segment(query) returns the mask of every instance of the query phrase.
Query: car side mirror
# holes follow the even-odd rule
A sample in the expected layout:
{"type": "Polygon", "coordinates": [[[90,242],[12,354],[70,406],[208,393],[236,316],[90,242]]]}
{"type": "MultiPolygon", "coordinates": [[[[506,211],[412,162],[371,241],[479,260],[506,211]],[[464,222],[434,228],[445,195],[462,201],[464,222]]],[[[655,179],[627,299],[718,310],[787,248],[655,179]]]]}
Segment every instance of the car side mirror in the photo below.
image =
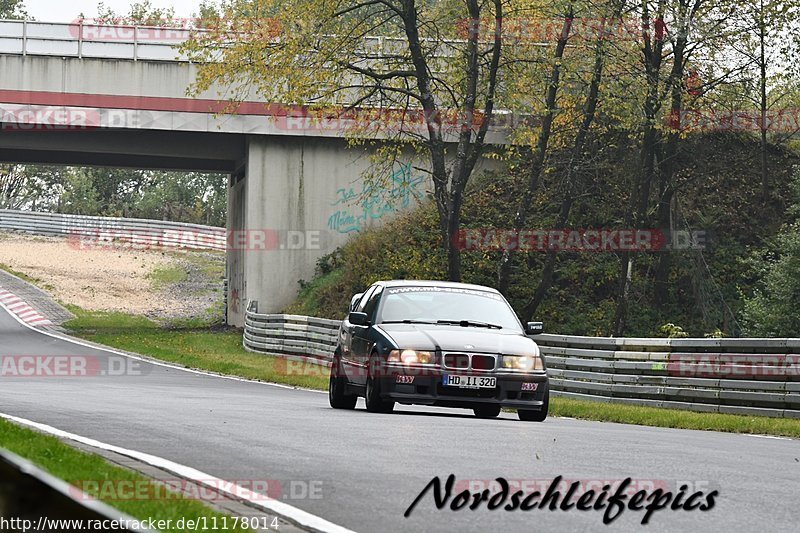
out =
{"type": "Polygon", "coordinates": [[[349,311],[353,311],[363,295],[363,293],[358,293],[354,295],[353,295],[351,299],[349,310],[349,311]]]}
{"type": "Polygon", "coordinates": [[[368,314],[361,312],[350,312],[348,318],[349,322],[354,325],[360,326],[364,326],[368,325],[368,314]]]}
{"type": "Polygon", "coordinates": [[[543,322],[528,322],[526,326],[526,333],[529,335],[536,335],[544,333],[543,322]]]}

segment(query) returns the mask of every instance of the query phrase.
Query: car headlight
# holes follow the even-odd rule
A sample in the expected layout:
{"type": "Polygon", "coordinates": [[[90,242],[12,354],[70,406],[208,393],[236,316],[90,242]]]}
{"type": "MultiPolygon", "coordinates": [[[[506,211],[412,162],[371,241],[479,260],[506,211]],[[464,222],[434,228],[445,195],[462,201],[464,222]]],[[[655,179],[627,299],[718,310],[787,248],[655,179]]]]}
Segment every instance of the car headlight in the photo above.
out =
{"type": "Polygon", "coordinates": [[[394,350],[390,351],[387,361],[392,362],[400,362],[404,364],[433,364],[435,359],[433,352],[406,349],[404,350],[394,350]]]}
{"type": "Polygon", "coordinates": [[[504,355],[502,359],[502,365],[503,369],[527,372],[536,371],[543,371],[544,367],[543,362],[540,356],[520,356],[504,355]]]}

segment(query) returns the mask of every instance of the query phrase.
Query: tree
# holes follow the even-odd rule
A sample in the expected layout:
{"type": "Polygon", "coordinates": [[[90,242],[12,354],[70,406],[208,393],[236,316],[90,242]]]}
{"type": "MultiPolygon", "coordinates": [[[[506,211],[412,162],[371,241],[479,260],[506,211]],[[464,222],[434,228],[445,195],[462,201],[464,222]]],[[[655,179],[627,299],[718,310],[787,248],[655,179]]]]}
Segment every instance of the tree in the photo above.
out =
{"type": "Polygon", "coordinates": [[[768,159],[768,134],[771,127],[770,113],[783,103],[791,92],[780,86],[792,69],[791,64],[796,62],[797,50],[792,46],[800,27],[797,20],[800,15],[800,3],[796,0],[755,0],[742,3],[735,21],[735,26],[737,39],[731,44],[733,50],[745,60],[743,81],[745,87],[751,89],[740,92],[749,103],[758,109],[760,119],[758,123],[760,146],[761,190],[762,202],[767,202],[770,190],[768,159]]]}
{"type": "MultiPolygon", "coordinates": [[[[501,34],[507,0],[425,2],[417,0],[288,0],[232,0],[223,6],[220,19],[208,33],[198,33],[181,50],[202,67],[192,90],[197,95],[217,83],[232,91],[230,111],[251,88],[268,101],[311,106],[329,112],[337,107],[343,114],[383,110],[370,125],[372,135],[387,137],[377,154],[390,163],[408,146],[427,159],[432,183],[442,245],[447,251],[447,270],[450,280],[461,279],[460,251],[457,241],[465,190],[474,170],[485,149],[486,136],[495,108],[501,68],[501,34]],[[460,31],[488,19],[493,30],[487,37],[476,31],[460,31]],[[374,34],[392,38],[387,41],[366,39],[374,34]]],[[[369,136],[369,131],[354,131],[353,137],[369,136]]]]}
{"type": "Polygon", "coordinates": [[[175,12],[174,8],[160,8],[153,6],[150,0],[142,0],[144,1],[133,2],[130,7],[128,13],[123,14],[116,12],[102,2],[98,4],[98,15],[97,20],[102,23],[153,26],[159,27],[176,25],[181,26],[180,21],[175,21],[175,12]]]}
{"type": "MultiPolygon", "coordinates": [[[[551,135],[551,131],[557,110],[557,99],[561,81],[563,55],[570,37],[571,29],[574,17],[574,7],[570,2],[565,8],[561,30],[557,37],[552,59],[552,65],[546,88],[546,93],[542,120],[533,150],[529,153],[530,165],[527,186],[524,191],[514,218],[513,227],[514,232],[519,232],[525,225],[548,153],[551,135]]],[[[507,294],[511,270],[511,250],[503,250],[500,262],[498,277],[498,290],[507,294]]]]}
{"type": "Polygon", "coordinates": [[[22,165],[0,165],[0,209],[20,209],[26,206],[34,193],[31,189],[29,181],[29,177],[22,165]]]}
{"type": "Polygon", "coordinates": [[[64,192],[60,199],[59,212],[68,214],[89,215],[101,215],[102,204],[95,189],[91,174],[84,169],[73,168],[68,170],[63,174],[64,182],[64,192]]]}
{"type": "Polygon", "coordinates": [[[0,18],[5,19],[24,19],[28,18],[28,15],[24,8],[24,0],[0,0],[0,18]]]}
{"type": "MultiPolygon", "coordinates": [[[[732,9],[718,6],[707,0],[640,0],[637,11],[641,21],[640,48],[640,77],[642,84],[640,167],[633,182],[624,219],[627,228],[645,228],[652,219],[651,212],[656,211],[656,222],[664,230],[668,229],[676,186],[674,180],[681,135],[680,119],[685,108],[687,68],[694,56],[706,57],[710,63],[716,63],[713,50],[727,43],[728,34],[723,30],[732,13],[732,9]],[[652,194],[656,193],[656,208],[652,207],[652,194]],[[698,27],[702,28],[702,32],[694,34],[692,30],[698,27]]],[[[635,254],[624,250],[621,256],[613,334],[618,336],[624,334],[629,296],[635,264],[635,254]]],[[[670,253],[664,252],[659,257],[654,283],[657,303],[666,300],[666,280],[670,265],[670,253]]],[[[729,77],[737,68],[723,68],[724,73],[703,89],[703,91],[729,77]]]]}
{"type": "MultiPolygon", "coordinates": [[[[610,15],[602,17],[599,31],[594,44],[594,63],[591,70],[591,78],[587,88],[581,112],[579,126],[574,138],[561,189],[562,196],[558,215],[554,228],[557,230],[565,227],[569,218],[572,207],[580,194],[580,167],[585,157],[584,148],[597,110],[607,53],[608,39],[609,41],[608,25],[614,25],[619,21],[625,4],[624,0],[609,1],[608,11],[600,10],[603,15],[610,15]]],[[[531,319],[544,299],[552,281],[555,266],[557,250],[549,249],[547,253],[539,284],[522,311],[523,322],[531,319]]]]}
{"type": "Polygon", "coordinates": [[[752,261],[757,276],[761,279],[760,286],[755,290],[753,295],[745,300],[743,315],[746,333],[751,336],[778,337],[797,337],[800,326],[800,314],[796,311],[800,300],[800,173],[797,173],[793,184],[794,204],[789,213],[793,220],[785,226],[766,250],[760,252],[752,261]]]}

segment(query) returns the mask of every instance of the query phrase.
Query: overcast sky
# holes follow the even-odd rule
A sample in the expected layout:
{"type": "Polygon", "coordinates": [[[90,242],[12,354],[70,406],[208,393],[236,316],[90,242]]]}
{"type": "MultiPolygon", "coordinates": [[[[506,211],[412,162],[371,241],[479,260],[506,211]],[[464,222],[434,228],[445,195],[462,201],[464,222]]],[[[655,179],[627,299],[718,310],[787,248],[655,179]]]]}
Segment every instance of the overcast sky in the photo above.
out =
{"type": "MultiPolygon", "coordinates": [[[[25,10],[37,20],[51,22],[64,22],[73,20],[82,12],[85,16],[90,18],[97,15],[98,0],[24,0],[25,10]]],[[[174,7],[177,17],[187,17],[197,13],[200,0],[151,0],[151,4],[157,7],[174,7]]],[[[132,0],[104,0],[104,4],[119,13],[127,13],[132,0]]]]}

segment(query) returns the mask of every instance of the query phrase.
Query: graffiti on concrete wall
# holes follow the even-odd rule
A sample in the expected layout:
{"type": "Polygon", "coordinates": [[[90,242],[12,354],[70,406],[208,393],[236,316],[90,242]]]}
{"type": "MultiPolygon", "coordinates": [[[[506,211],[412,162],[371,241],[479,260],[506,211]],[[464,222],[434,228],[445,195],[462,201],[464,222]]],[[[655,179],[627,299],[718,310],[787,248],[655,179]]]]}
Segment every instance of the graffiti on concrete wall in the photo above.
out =
{"type": "Polygon", "coordinates": [[[335,201],[330,204],[336,209],[328,217],[328,228],[339,233],[348,233],[360,230],[371,220],[380,219],[386,215],[409,207],[413,201],[419,200],[424,194],[424,183],[426,178],[424,174],[415,172],[410,163],[403,165],[390,175],[387,181],[380,183],[368,183],[366,180],[359,191],[353,188],[341,188],[337,190],[335,201]]]}

